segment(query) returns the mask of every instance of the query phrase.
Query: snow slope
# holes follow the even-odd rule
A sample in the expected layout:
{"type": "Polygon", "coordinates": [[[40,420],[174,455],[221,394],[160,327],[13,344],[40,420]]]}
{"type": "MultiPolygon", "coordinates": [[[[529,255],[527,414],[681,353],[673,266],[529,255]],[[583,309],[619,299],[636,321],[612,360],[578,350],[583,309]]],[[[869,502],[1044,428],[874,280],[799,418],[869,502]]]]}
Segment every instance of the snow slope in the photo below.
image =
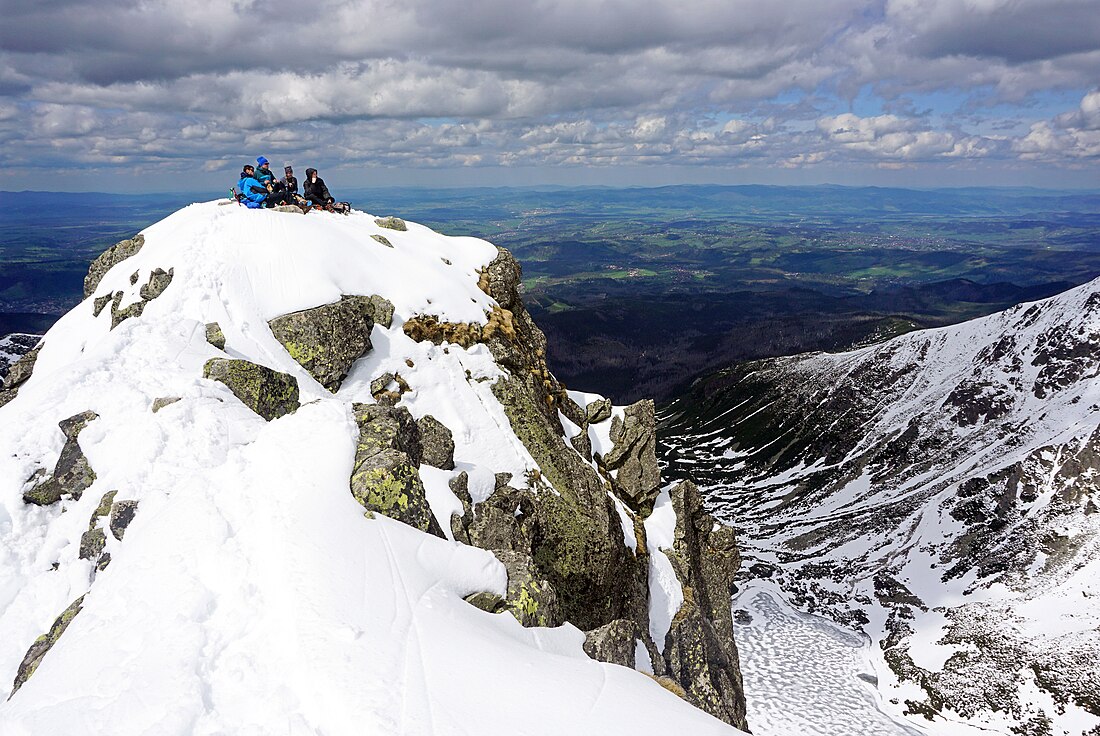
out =
{"type": "Polygon", "coordinates": [[[701,382],[663,417],[666,475],[691,474],[705,489],[712,510],[739,526],[749,576],[775,581],[796,605],[865,631],[872,639],[885,704],[936,733],[1093,733],[1100,723],[1100,514],[1096,513],[1100,462],[1100,286],[1100,279],[1052,298],[951,327],[910,333],[879,345],[841,354],[817,354],[746,364],[701,382]]]}
{"type": "Polygon", "coordinates": [[[94,316],[90,298],[62,318],[47,334],[32,376],[0,414],[0,680],[10,684],[27,649],[79,595],[84,606],[26,684],[0,705],[0,734],[277,734],[672,733],[713,734],[738,732],[683,701],[641,673],[589,659],[580,648],[585,636],[573,626],[523,629],[512,616],[487,614],[462,600],[478,590],[503,593],[507,574],[491,553],[426,534],[380,515],[368,519],[347,488],[358,435],[350,403],[371,401],[370,378],[398,368],[413,390],[403,400],[415,417],[430,412],[454,430],[456,470],[424,472],[430,500],[443,529],[459,503],[445,486],[447,478],[465,469],[475,501],[493,490],[493,472],[521,473],[536,466],[482,378],[500,373],[487,349],[415,343],[401,331],[402,319],[418,312],[482,324],[493,300],[477,288],[477,271],[496,255],[495,247],[478,239],[445,237],[410,222],[407,233],[380,229],[371,215],[297,214],[251,210],[209,202],[190,206],[146,229],[144,249],[107,273],[96,294],[124,291],[124,308],[155,268],[174,269],[171,285],[141,315],[110,330],[110,313],[94,316]],[[373,351],[358,362],[336,395],[327,392],[289,356],[266,326],[272,317],[338,300],[342,294],[381,294],[396,306],[393,327],[372,330],[373,351]],[[204,361],[224,355],[205,341],[204,324],[216,321],[225,331],[228,353],[296,376],[303,407],[268,423],[242,405],[223,385],[201,378],[204,361]],[[87,409],[98,413],[78,439],[98,477],[81,498],[43,507],[26,505],[20,495],[37,467],[52,467],[64,441],[57,422],[87,409]],[[99,573],[78,556],[79,541],[101,496],[110,489],[140,504],[122,542],[107,534],[111,564],[99,573]],[[154,398],[183,398],[152,413],[154,398]],[[395,247],[381,246],[370,235],[383,233],[395,247]]]}

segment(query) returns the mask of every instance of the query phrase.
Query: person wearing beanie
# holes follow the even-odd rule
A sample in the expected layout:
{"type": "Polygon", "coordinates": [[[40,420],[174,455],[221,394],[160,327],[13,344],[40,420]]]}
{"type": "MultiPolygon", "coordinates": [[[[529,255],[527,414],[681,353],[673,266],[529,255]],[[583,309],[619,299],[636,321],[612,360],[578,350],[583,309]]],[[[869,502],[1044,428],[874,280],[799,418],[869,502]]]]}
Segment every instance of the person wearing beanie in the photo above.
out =
{"type": "Polygon", "coordinates": [[[271,192],[279,192],[283,191],[283,186],[281,182],[275,178],[274,174],[270,171],[269,162],[265,157],[261,156],[257,158],[258,167],[256,171],[256,179],[265,185],[269,187],[271,192]]]}
{"type": "Polygon", "coordinates": [[[294,176],[292,167],[289,163],[284,166],[284,176],[279,182],[283,185],[284,190],[296,196],[298,195],[298,182],[295,176],[294,176]]]}

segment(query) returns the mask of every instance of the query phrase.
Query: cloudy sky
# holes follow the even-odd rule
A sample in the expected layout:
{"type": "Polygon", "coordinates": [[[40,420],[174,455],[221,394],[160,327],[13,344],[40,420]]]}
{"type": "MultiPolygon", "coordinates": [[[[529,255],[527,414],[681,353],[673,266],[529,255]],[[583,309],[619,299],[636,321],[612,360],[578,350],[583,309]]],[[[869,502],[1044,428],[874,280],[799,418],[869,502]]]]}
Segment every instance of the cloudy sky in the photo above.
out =
{"type": "Polygon", "coordinates": [[[469,0],[96,0],[0,0],[0,162],[6,177],[0,189],[191,190],[231,184],[243,162],[263,153],[276,164],[316,165],[332,183],[348,185],[655,184],[687,182],[957,185],[982,184],[1100,187],[1100,11],[1096,0],[469,0]]]}

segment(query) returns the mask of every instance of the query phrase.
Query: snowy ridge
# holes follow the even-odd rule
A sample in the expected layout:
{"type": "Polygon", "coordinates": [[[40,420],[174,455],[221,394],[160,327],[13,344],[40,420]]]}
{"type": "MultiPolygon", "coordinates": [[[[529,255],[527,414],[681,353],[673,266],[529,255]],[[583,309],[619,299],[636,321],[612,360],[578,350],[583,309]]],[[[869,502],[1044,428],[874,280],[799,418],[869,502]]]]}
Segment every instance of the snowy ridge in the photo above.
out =
{"type": "Polygon", "coordinates": [[[666,474],[691,474],[705,486],[710,508],[738,525],[753,575],[777,581],[797,605],[865,630],[873,640],[886,701],[940,733],[1010,733],[1012,728],[1052,729],[1052,733],[1086,733],[1100,724],[1098,652],[1100,645],[1100,514],[1096,514],[1100,407],[1100,279],[1049,299],[955,326],[906,334],[880,345],[841,354],[817,354],[746,364],[702,382],[663,415],[666,474]]]}
{"type": "Polygon", "coordinates": [[[81,595],[80,610],[23,686],[0,705],[0,734],[353,734],[739,733],[639,672],[589,659],[582,649],[586,635],[573,626],[523,628],[513,616],[485,613],[462,599],[475,592],[504,594],[509,576],[491,552],[433,536],[378,514],[369,519],[347,489],[358,436],[352,402],[372,403],[371,380],[398,370],[411,389],[400,400],[416,418],[429,412],[453,431],[455,471],[422,468],[430,508],[449,538],[451,516],[463,508],[447,482],[465,470],[474,503],[492,494],[495,473],[523,476],[538,468],[489,386],[502,371],[486,348],[416,342],[402,331],[402,322],[415,314],[484,325],[495,301],[478,287],[478,273],[498,252],[479,239],[446,237],[410,222],[407,231],[382,230],[367,213],[300,215],[208,203],[189,206],[144,231],[144,248],[106,273],[94,296],[123,292],[121,301],[98,314],[92,297],[63,317],[46,335],[31,376],[0,414],[0,691],[6,691],[30,646],[81,595]],[[324,388],[274,339],[267,321],[280,315],[337,301],[345,294],[381,294],[396,308],[392,328],[374,324],[371,352],[357,362],[335,395],[324,388]],[[224,385],[202,378],[205,361],[228,354],[296,377],[302,408],[269,423],[244,406],[224,385]],[[79,445],[96,475],[82,496],[39,507],[22,500],[35,469],[53,467],[65,442],[57,422],[89,409],[99,415],[79,433],[79,445]],[[138,507],[123,539],[105,534],[109,565],[97,572],[94,560],[80,558],[81,540],[101,499],[109,490],[138,507]],[[139,314],[111,329],[112,313],[142,300],[141,288],[158,269],[171,270],[171,284],[139,314]],[[204,326],[214,321],[225,331],[225,352],[207,342],[204,326]],[[155,398],[181,398],[152,412],[155,398]],[[384,234],[392,249],[371,237],[384,234]]]}

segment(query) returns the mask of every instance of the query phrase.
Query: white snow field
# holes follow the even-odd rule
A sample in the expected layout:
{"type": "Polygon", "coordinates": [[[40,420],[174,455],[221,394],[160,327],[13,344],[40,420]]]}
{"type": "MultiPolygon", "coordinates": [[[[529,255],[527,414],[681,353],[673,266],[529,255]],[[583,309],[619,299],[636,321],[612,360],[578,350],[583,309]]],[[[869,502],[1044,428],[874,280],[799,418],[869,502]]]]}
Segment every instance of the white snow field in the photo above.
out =
{"type": "Polygon", "coordinates": [[[748,718],[755,736],[789,736],[796,733],[811,736],[920,736],[929,732],[905,722],[897,715],[889,715],[876,690],[879,669],[886,669],[880,659],[877,668],[866,637],[843,628],[823,617],[798,611],[784,600],[780,592],[768,583],[752,582],[742,588],[733,599],[735,630],[748,705],[748,718]]]}
{"type": "MultiPolygon", "coordinates": [[[[26,650],[76,598],[84,594],[83,608],[25,685],[0,704],[0,734],[7,736],[81,735],[340,736],[347,734],[725,734],[740,733],[679,699],[642,673],[590,660],[582,651],[583,634],[570,624],[555,629],[523,628],[509,615],[490,615],[464,602],[475,591],[503,592],[507,574],[491,553],[434,537],[379,515],[369,520],[348,490],[357,434],[351,402],[370,402],[370,377],[398,368],[413,390],[402,399],[416,418],[430,412],[454,431],[456,471],[468,471],[475,500],[491,491],[493,472],[520,473],[535,466],[482,377],[500,373],[486,349],[415,343],[400,330],[403,319],[417,312],[482,323],[493,300],[477,288],[477,271],[496,255],[495,247],[478,239],[446,237],[410,222],[407,233],[380,229],[371,215],[254,211],[210,202],[189,206],[145,230],[145,247],[107,273],[95,295],[121,290],[128,304],[154,268],[175,269],[171,285],[140,315],[111,330],[109,310],[95,318],[89,298],[48,331],[32,377],[0,412],[0,694],[7,694],[26,650]],[[373,327],[374,351],[358,362],[337,395],[326,391],[284,351],[266,325],[275,316],[335,301],[343,294],[381,294],[397,307],[392,329],[373,327]],[[204,324],[220,322],[229,353],[298,377],[303,407],[269,423],[247,409],[223,385],[201,378],[204,361],[224,354],[205,342],[204,324]],[[38,508],[21,500],[26,480],[37,467],[53,467],[64,440],[57,422],[87,409],[99,413],[78,440],[98,478],[80,498],[38,508]],[[140,502],[123,542],[106,535],[111,564],[100,573],[78,555],[79,541],[103,493],[140,502]],[[183,397],[155,413],[150,408],[157,397],[183,397]],[[392,241],[392,250],[369,237],[377,232],[392,241]]],[[[456,501],[443,478],[424,474],[434,512],[445,530],[456,501]]]]}

